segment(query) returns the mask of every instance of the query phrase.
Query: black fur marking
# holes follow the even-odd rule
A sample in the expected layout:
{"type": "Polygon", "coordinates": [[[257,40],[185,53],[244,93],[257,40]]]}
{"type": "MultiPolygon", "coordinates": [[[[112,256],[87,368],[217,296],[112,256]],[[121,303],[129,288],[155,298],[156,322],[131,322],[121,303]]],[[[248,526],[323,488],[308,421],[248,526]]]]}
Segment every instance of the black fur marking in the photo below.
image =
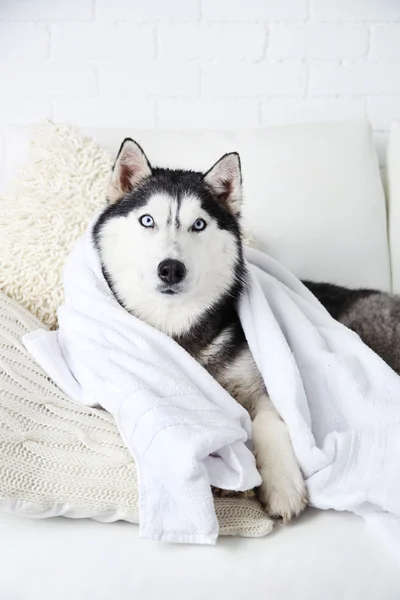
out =
{"type": "Polygon", "coordinates": [[[179,216],[179,214],[181,206],[181,202],[182,198],[180,193],[178,192],[176,199],[177,203],[176,211],[175,224],[176,228],[179,229],[180,229],[181,224],[179,216]]]}
{"type": "Polygon", "coordinates": [[[377,293],[375,290],[365,289],[350,289],[337,285],[326,283],[318,283],[307,281],[303,281],[303,284],[313,293],[334,319],[339,320],[343,314],[349,310],[354,303],[363,298],[366,298],[377,293]]]}
{"type": "Polygon", "coordinates": [[[230,328],[230,335],[224,346],[216,359],[213,360],[213,366],[217,366],[216,362],[226,366],[227,362],[233,360],[235,357],[245,345],[245,337],[239,319],[236,308],[237,303],[247,284],[247,272],[243,258],[241,243],[239,241],[239,256],[235,268],[235,279],[233,284],[229,290],[212,306],[200,317],[196,324],[192,326],[190,330],[184,334],[173,338],[193,356],[196,357],[202,350],[208,346],[226,329],[230,328]]]}
{"type": "Polygon", "coordinates": [[[183,335],[175,336],[174,340],[196,359],[201,355],[202,351],[211,345],[219,335],[227,330],[228,334],[218,353],[213,356],[211,362],[207,365],[207,369],[214,377],[235,359],[240,352],[246,347],[246,340],[236,308],[237,303],[246,285],[247,272],[243,262],[237,265],[236,280],[232,287],[214,306],[210,307],[190,330],[183,335]]]}
{"type": "Polygon", "coordinates": [[[169,209],[169,211],[167,221],[167,226],[170,226],[172,223],[172,208],[170,204],[169,209]]]}
{"type": "Polygon", "coordinates": [[[167,169],[153,168],[151,176],[146,178],[118,201],[108,206],[100,216],[94,227],[93,234],[96,242],[103,224],[112,217],[128,216],[131,211],[145,206],[153,195],[159,193],[165,193],[173,198],[177,198],[178,204],[184,195],[194,195],[198,197],[204,210],[216,221],[219,228],[229,231],[237,236],[241,234],[237,218],[231,213],[227,207],[217,201],[213,195],[211,189],[205,184],[203,174],[199,172],[167,169]]]}

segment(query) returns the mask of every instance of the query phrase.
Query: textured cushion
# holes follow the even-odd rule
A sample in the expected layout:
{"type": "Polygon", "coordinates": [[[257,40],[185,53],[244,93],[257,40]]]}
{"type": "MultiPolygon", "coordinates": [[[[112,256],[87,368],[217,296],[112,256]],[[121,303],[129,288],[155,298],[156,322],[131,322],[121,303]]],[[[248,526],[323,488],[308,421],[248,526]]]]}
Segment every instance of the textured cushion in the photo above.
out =
{"type": "MultiPolygon", "coordinates": [[[[46,517],[62,515],[74,518],[88,517],[102,521],[125,520],[134,523],[138,523],[138,500],[136,471],[134,461],[126,448],[109,413],[73,403],[53,384],[31,357],[21,343],[21,336],[43,325],[17,303],[0,292],[0,509],[23,515],[46,517]]],[[[215,498],[221,534],[257,537],[270,533],[271,523],[255,498],[215,498]]]]}
{"type": "Polygon", "coordinates": [[[1,233],[0,256],[0,289],[21,303],[51,328],[56,325],[56,311],[63,298],[62,283],[62,272],[65,259],[77,238],[85,229],[94,211],[104,205],[112,158],[108,153],[100,149],[94,141],[81,135],[72,127],[46,122],[34,130],[27,162],[22,168],[14,185],[0,200],[0,229],[1,233]]]}

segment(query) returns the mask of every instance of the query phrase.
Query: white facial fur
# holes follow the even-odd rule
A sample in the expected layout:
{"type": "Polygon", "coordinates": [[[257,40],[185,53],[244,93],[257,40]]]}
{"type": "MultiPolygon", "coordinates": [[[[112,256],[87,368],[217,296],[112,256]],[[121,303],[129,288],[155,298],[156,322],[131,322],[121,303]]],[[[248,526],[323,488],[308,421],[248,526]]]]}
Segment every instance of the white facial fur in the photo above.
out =
{"type": "Polygon", "coordinates": [[[131,211],[127,216],[112,217],[101,228],[100,241],[103,262],[112,279],[114,290],[126,307],[138,317],[169,335],[177,335],[189,330],[198,317],[230,288],[234,280],[234,268],[237,257],[236,241],[233,235],[227,231],[219,229],[216,222],[201,208],[200,200],[193,196],[181,197],[179,205],[175,197],[160,193],[152,196],[145,206],[131,211]],[[168,258],[183,262],[187,270],[185,278],[179,286],[179,293],[172,296],[161,293],[158,272],[158,264],[168,258]],[[194,232],[190,229],[198,218],[204,219],[208,226],[202,231],[194,232]],[[154,228],[143,227],[138,220],[144,215],[150,215],[154,221],[154,228]],[[177,210],[180,226],[176,224],[177,210]]]}

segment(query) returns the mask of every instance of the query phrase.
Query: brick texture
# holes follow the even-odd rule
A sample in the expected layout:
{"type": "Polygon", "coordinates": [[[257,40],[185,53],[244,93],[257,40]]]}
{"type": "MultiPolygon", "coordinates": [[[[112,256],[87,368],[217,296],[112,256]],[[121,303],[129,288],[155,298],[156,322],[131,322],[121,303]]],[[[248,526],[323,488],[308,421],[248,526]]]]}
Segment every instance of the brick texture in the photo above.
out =
{"type": "Polygon", "coordinates": [[[94,59],[99,60],[124,60],[131,56],[133,61],[136,57],[144,56],[151,60],[155,55],[155,39],[152,25],[139,25],[123,23],[86,23],[59,23],[51,26],[51,57],[65,59],[74,58],[82,60],[94,59]]]}
{"type": "Polygon", "coordinates": [[[400,94],[400,60],[398,61],[370,61],[361,63],[341,65],[326,63],[319,63],[311,66],[310,92],[316,96],[320,96],[337,94],[346,95],[353,95],[400,94]]]}
{"type": "Polygon", "coordinates": [[[177,24],[159,25],[158,30],[158,36],[159,58],[164,59],[181,61],[194,60],[216,60],[233,61],[240,60],[254,61],[262,59],[267,38],[266,27],[260,24],[247,23],[243,24],[229,23],[224,24],[214,23],[200,24],[177,24]]]}
{"type": "Polygon", "coordinates": [[[256,128],[259,123],[259,101],[251,99],[245,99],[223,100],[219,99],[211,100],[184,100],[180,101],[163,99],[158,101],[158,126],[168,129],[225,129],[256,128]]]}
{"type": "Polygon", "coordinates": [[[47,98],[23,96],[11,97],[0,96],[0,127],[5,127],[8,125],[28,125],[51,116],[51,101],[47,98]]]}
{"type": "Polygon", "coordinates": [[[62,61],[0,60],[0,79],[2,83],[1,96],[15,96],[19,95],[23,97],[28,94],[41,96],[64,95],[82,95],[96,93],[95,71],[92,65],[76,61],[62,61]]]}
{"type": "Polygon", "coordinates": [[[9,124],[25,124],[47,117],[88,125],[181,128],[253,128],[265,125],[368,117],[371,121],[381,164],[385,162],[387,135],[392,120],[400,119],[400,0],[98,0],[0,0],[0,130],[9,124]]]}
{"type": "Polygon", "coordinates": [[[42,59],[48,58],[50,37],[46,28],[43,24],[29,23],[10,23],[0,22],[0,55],[1,59],[24,58],[29,60],[33,58],[42,59]]]}
{"type": "Polygon", "coordinates": [[[303,58],[308,59],[356,59],[366,56],[368,49],[368,28],[364,26],[320,24],[286,25],[271,26],[268,54],[268,58],[287,59],[303,58]]]}
{"type": "Polygon", "coordinates": [[[1,0],[0,5],[0,20],[9,21],[45,21],[49,22],[53,21],[72,20],[78,21],[92,18],[92,8],[93,4],[92,0],[71,0],[67,1],[63,0],[1,0]]]}
{"type": "Polygon", "coordinates": [[[120,127],[127,126],[141,128],[151,128],[155,126],[155,119],[154,100],[134,100],[130,98],[67,98],[58,98],[53,101],[53,115],[56,121],[65,121],[83,126],[94,127],[103,126],[105,122],[109,127],[120,127]]]}
{"type": "Polygon", "coordinates": [[[313,122],[331,120],[344,120],[354,118],[362,118],[365,114],[365,100],[360,98],[303,98],[299,99],[289,98],[269,98],[262,103],[262,125],[273,125],[278,122],[284,124],[293,124],[301,122],[313,122]]]}
{"type": "Polygon", "coordinates": [[[203,68],[203,91],[206,96],[234,96],[238,97],[271,95],[296,96],[304,94],[306,89],[306,69],[304,64],[295,62],[295,63],[276,64],[262,63],[255,65],[245,65],[241,64],[212,66],[203,68]]]}
{"type": "Polygon", "coordinates": [[[378,25],[373,28],[371,43],[371,57],[381,59],[400,59],[400,22],[399,24],[385,25],[378,25]]]}
{"type": "MultiPolygon", "coordinates": [[[[101,20],[139,22],[151,22],[158,21],[177,22],[196,21],[200,18],[199,4],[198,0],[96,0],[96,17],[101,20]]],[[[69,0],[76,3],[79,0],[69,0]]]]}
{"type": "Polygon", "coordinates": [[[400,20],[400,3],[396,0],[311,0],[311,13],[312,17],[318,20],[337,21],[393,21],[400,20]]]}
{"type": "Polygon", "coordinates": [[[196,66],[183,65],[179,68],[174,64],[157,61],[145,63],[140,60],[136,63],[128,61],[122,63],[111,61],[102,64],[98,67],[99,77],[100,94],[111,97],[128,96],[134,98],[152,96],[176,97],[197,96],[199,92],[199,70],[196,66]]]}
{"type": "Polygon", "coordinates": [[[203,0],[203,14],[206,19],[224,21],[237,21],[282,20],[294,21],[307,19],[309,10],[309,4],[308,0],[216,0],[203,0]]]}

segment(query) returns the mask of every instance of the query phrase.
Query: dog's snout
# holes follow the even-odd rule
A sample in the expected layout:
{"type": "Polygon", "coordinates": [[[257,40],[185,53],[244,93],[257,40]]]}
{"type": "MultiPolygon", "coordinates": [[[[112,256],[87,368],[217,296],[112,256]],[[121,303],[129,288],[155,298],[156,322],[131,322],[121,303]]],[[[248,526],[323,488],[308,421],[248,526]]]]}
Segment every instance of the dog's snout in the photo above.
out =
{"type": "Polygon", "coordinates": [[[177,260],[170,259],[166,259],[158,265],[158,275],[161,280],[165,283],[170,284],[176,284],[181,282],[184,278],[186,273],[186,269],[185,265],[181,262],[177,260]]]}

